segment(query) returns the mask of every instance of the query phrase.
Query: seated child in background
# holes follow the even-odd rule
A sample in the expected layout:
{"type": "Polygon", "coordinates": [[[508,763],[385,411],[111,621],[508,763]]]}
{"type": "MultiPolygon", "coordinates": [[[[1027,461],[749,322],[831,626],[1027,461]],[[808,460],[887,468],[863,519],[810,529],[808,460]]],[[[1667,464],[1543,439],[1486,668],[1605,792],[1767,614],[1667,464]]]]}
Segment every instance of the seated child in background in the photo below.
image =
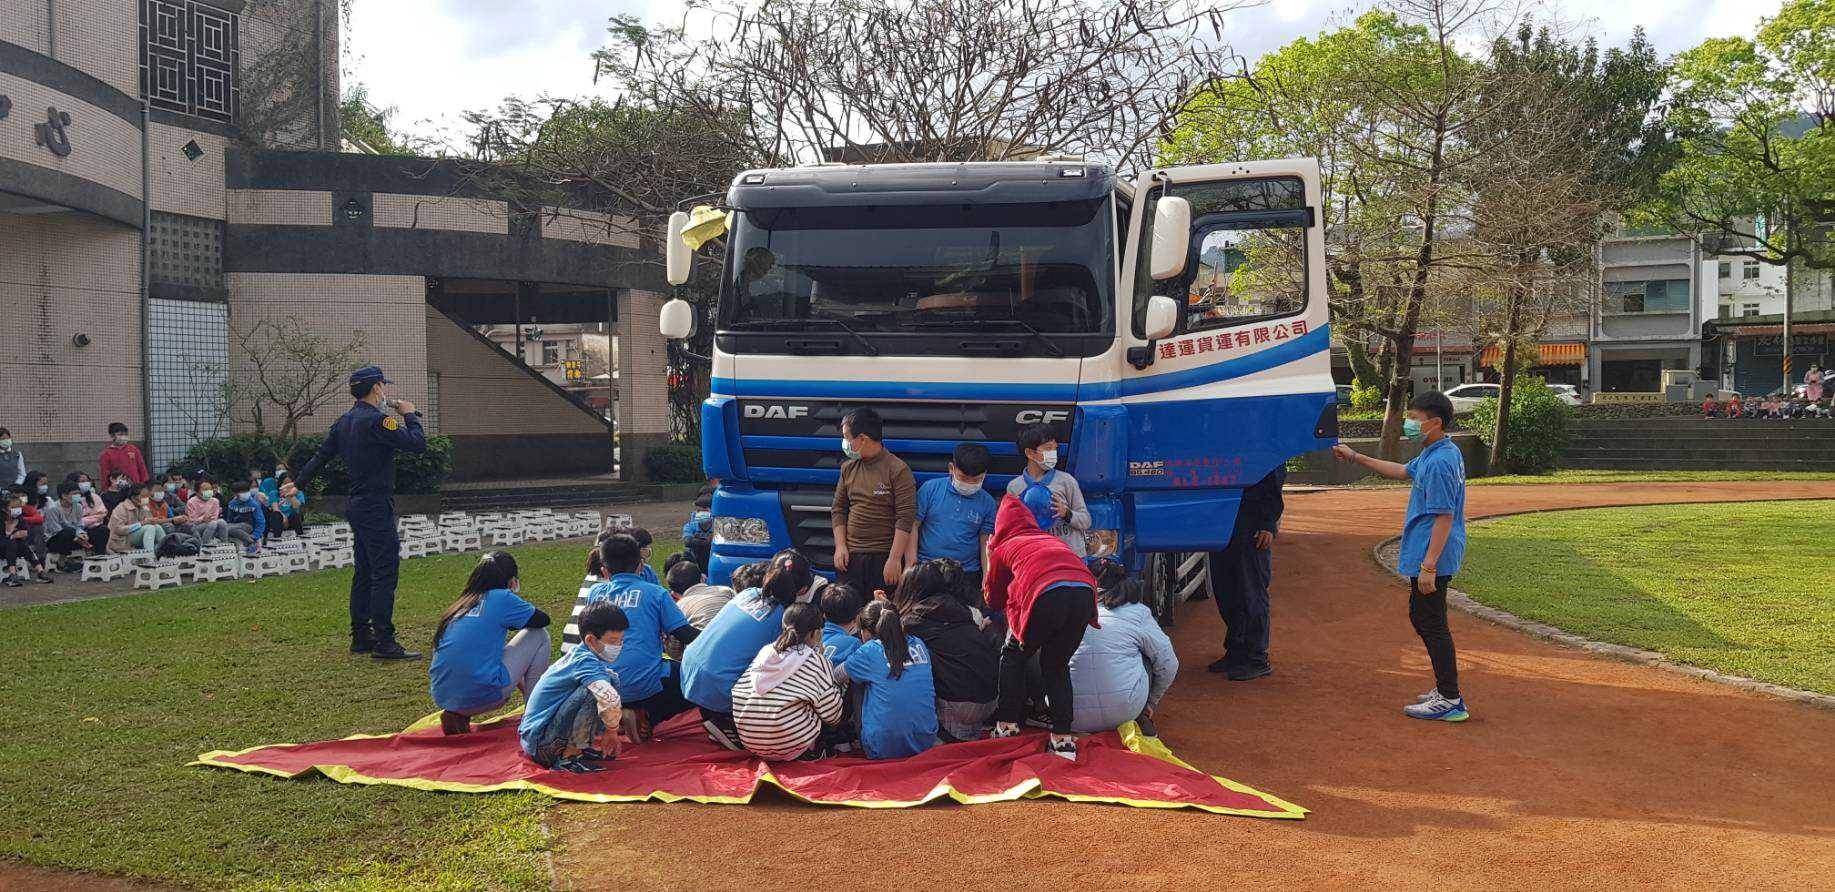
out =
{"type": "Polygon", "coordinates": [[[761,648],[732,690],[733,719],[743,748],[765,760],[815,759],[827,755],[820,743],[826,726],[835,726],[841,718],[843,703],[831,670],[821,652],[823,613],[811,603],[795,603],[783,612],[781,633],[775,641],[761,648]]]}
{"type": "Polygon", "coordinates": [[[76,572],[80,567],[79,552],[89,547],[88,533],[83,524],[83,507],[82,496],[74,482],[66,480],[57,485],[55,498],[47,503],[42,513],[45,519],[44,533],[48,551],[59,557],[60,569],[66,572],[76,572]]]}
{"type": "Polygon", "coordinates": [[[506,705],[512,692],[520,689],[526,701],[550,663],[551,641],[547,628],[551,618],[521,597],[517,562],[507,552],[495,551],[484,554],[472,571],[459,598],[442,614],[433,637],[434,650],[429,670],[431,699],[442,710],[441,725],[446,735],[469,732],[471,718],[506,705]],[[506,647],[505,634],[514,632],[506,647]]]}
{"type": "Polygon", "coordinates": [[[848,584],[836,584],[825,587],[819,604],[825,619],[822,636],[824,653],[833,668],[839,668],[862,644],[858,634],[858,621],[865,604],[863,597],[848,584]]]}
{"type": "Polygon", "coordinates": [[[644,581],[656,585],[660,585],[660,580],[655,570],[649,564],[652,552],[653,537],[647,529],[640,527],[633,527],[621,532],[633,538],[640,547],[641,553],[640,567],[637,573],[644,581]]]}
{"type": "Polygon", "coordinates": [[[581,637],[578,625],[579,618],[587,605],[590,592],[593,587],[603,580],[605,576],[599,552],[599,546],[607,534],[602,534],[589,551],[586,563],[585,576],[576,596],[568,621],[563,630],[561,649],[564,655],[579,645],[581,637]]]}
{"type": "Polygon", "coordinates": [[[524,755],[545,768],[580,773],[602,771],[601,761],[618,755],[622,711],[611,664],[618,657],[629,622],[621,610],[607,601],[590,604],[580,617],[582,644],[547,669],[528,696],[518,730],[524,755]]]}
{"type": "Polygon", "coordinates": [[[860,740],[864,753],[871,759],[901,758],[922,753],[936,744],[938,721],[934,702],[935,690],[929,651],[923,641],[905,632],[897,611],[889,602],[875,601],[863,610],[860,622],[867,639],[841,666],[846,679],[865,688],[860,717],[860,740]]]}
{"type": "Polygon", "coordinates": [[[222,515],[228,526],[230,536],[240,542],[244,541],[243,536],[247,537],[246,553],[251,556],[257,554],[266,531],[266,508],[253,493],[253,484],[247,480],[237,480],[233,485],[234,496],[223,506],[222,515]]]}
{"type": "Polygon", "coordinates": [[[1052,431],[1042,424],[1021,430],[1016,443],[1026,460],[1026,468],[1008,484],[1007,493],[1032,506],[1037,499],[1043,509],[1039,527],[1060,539],[1080,558],[1086,555],[1085,531],[1091,528],[1092,520],[1078,482],[1069,473],[1059,470],[1058,444],[1052,431]],[[1029,496],[1028,491],[1036,488],[1047,491],[1029,496]]]}
{"type": "Polygon", "coordinates": [[[901,609],[908,632],[924,642],[932,659],[939,736],[945,743],[981,739],[998,703],[999,637],[993,630],[985,629],[959,598],[950,572],[952,561],[929,561],[907,570],[892,602],[901,609]]]}
{"type": "Polygon", "coordinates": [[[26,493],[16,489],[5,496],[4,518],[0,518],[0,562],[5,564],[5,585],[11,587],[23,586],[27,566],[32,572],[31,578],[41,583],[53,582],[46,569],[47,554],[43,534],[43,520],[40,514],[28,506],[26,493]]]}
{"type": "Polygon", "coordinates": [[[1719,405],[1712,395],[1704,398],[1701,406],[1703,417],[1710,418],[1719,417],[1719,405]]]}
{"type": "Polygon", "coordinates": [[[652,727],[688,709],[690,705],[682,696],[678,662],[663,659],[662,640],[666,635],[687,646],[700,633],[681,612],[673,598],[661,586],[645,581],[639,573],[644,550],[633,536],[617,533],[604,537],[600,544],[601,564],[610,577],[588,590],[588,605],[606,601],[620,608],[629,624],[622,648],[612,665],[623,709],[640,713],[652,727]]]}
{"type": "Polygon", "coordinates": [[[1726,404],[1726,415],[1730,418],[1741,418],[1745,413],[1742,398],[1737,393],[1730,397],[1726,404]]]}
{"type": "Polygon", "coordinates": [[[118,503],[110,513],[108,550],[112,553],[130,553],[137,549],[156,550],[166,533],[153,514],[151,492],[146,484],[130,484],[127,497],[118,503]]]}
{"type": "Polygon", "coordinates": [[[703,629],[736,594],[732,587],[708,585],[703,568],[692,559],[685,558],[668,567],[666,574],[669,589],[677,600],[677,605],[690,623],[698,629],[703,629]]]}

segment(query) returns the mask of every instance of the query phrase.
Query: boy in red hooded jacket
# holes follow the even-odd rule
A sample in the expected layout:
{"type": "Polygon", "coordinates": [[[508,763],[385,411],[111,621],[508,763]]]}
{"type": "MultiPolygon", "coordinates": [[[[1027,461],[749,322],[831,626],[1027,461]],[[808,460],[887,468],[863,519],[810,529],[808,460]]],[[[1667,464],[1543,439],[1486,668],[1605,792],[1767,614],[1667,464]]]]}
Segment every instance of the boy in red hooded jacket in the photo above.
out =
{"type": "Polygon", "coordinates": [[[1029,507],[1011,495],[1004,497],[997,511],[984,581],[986,601],[992,611],[1005,609],[1009,628],[1000,656],[999,697],[992,737],[1017,736],[1026,701],[1026,665],[1034,653],[1039,656],[1052,727],[1048,751],[1075,762],[1077,755],[1069,661],[1081,642],[1086,628],[1097,626],[1096,581],[1081,558],[1059,538],[1040,528],[1029,507]]]}

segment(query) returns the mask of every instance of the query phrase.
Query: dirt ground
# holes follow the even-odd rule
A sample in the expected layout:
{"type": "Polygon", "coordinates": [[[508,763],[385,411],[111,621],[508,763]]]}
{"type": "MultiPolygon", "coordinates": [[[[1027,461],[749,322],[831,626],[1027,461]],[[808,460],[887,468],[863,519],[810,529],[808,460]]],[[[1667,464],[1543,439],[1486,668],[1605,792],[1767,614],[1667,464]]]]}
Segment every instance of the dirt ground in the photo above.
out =
{"type": "MultiPolygon", "coordinates": [[[[1173,636],[1184,665],[1158,717],[1162,737],[1184,760],[1313,809],[1305,821],[1277,821],[1047,801],[882,811],[808,806],[775,795],[751,806],[668,804],[563,806],[553,816],[557,878],[563,888],[778,888],[800,875],[820,887],[933,888],[1172,888],[1341,886],[1534,888],[1653,887],[1835,888],[1835,711],[1766,698],[1658,669],[1609,660],[1531,639],[1461,614],[1452,618],[1472,721],[1450,725],[1407,720],[1399,708],[1431,685],[1426,658],[1406,619],[1405,590],[1369,558],[1372,545],[1400,530],[1405,489],[1290,494],[1275,559],[1273,677],[1236,684],[1204,670],[1220,652],[1221,624],[1210,602],[1185,604],[1173,636]]],[[[1835,496],[1835,482],[1484,487],[1469,491],[1471,517],[1535,508],[1835,496]]]]}

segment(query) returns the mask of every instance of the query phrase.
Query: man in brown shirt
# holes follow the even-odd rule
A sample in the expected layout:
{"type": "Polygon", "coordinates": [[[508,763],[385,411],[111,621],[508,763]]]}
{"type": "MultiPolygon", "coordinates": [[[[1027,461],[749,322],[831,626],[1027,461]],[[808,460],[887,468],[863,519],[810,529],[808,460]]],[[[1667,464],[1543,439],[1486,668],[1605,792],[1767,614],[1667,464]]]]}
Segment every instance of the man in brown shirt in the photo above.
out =
{"type": "Polygon", "coordinates": [[[861,408],[848,413],[842,420],[842,445],[848,460],[843,463],[834,499],[831,518],[835,539],[834,561],[839,581],[853,585],[863,598],[871,599],[874,589],[892,590],[904,572],[903,558],[916,520],[916,486],[910,467],[883,446],[883,422],[872,408],[861,408]]]}

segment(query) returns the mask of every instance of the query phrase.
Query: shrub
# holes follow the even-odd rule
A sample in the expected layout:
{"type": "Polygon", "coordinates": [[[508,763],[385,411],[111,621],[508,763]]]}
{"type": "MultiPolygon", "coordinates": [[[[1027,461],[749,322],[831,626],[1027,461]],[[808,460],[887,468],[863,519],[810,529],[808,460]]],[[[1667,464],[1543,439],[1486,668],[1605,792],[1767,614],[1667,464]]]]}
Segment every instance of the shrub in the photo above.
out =
{"type": "Polygon", "coordinates": [[[174,467],[183,471],[202,471],[218,482],[226,484],[234,480],[246,478],[251,468],[258,468],[270,473],[281,453],[273,437],[257,434],[245,434],[201,441],[190,448],[174,467]]]}
{"type": "MultiPolygon", "coordinates": [[[[1491,473],[1543,473],[1555,469],[1560,454],[1569,441],[1568,425],[1571,409],[1548,388],[1541,377],[1520,376],[1513,385],[1507,444],[1502,458],[1504,469],[1493,468],[1491,473]]],[[[1475,432],[1488,448],[1493,444],[1499,400],[1488,399],[1478,404],[1465,425],[1475,432]]]]}
{"type": "Polygon", "coordinates": [[[652,481],[666,483],[697,483],[705,480],[700,449],[696,446],[684,443],[677,443],[654,447],[646,451],[644,461],[647,478],[652,481]]]}
{"type": "Polygon", "coordinates": [[[1360,411],[1380,410],[1384,402],[1384,392],[1382,388],[1372,384],[1367,385],[1359,379],[1354,379],[1352,385],[1351,408],[1360,411]]]}
{"type": "MultiPolygon", "coordinates": [[[[284,451],[286,466],[296,473],[308,463],[323,443],[324,435],[315,434],[298,437],[283,446],[277,439],[266,435],[246,434],[203,441],[193,446],[177,465],[184,469],[201,468],[215,479],[225,482],[246,477],[251,467],[271,470],[284,451]]],[[[449,437],[428,437],[428,449],[422,453],[397,453],[395,492],[403,495],[436,493],[452,469],[452,445],[449,437]]],[[[344,495],[349,493],[349,474],[342,461],[334,458],[322,467],[308,486],[310,495],[344,495]]]]}

